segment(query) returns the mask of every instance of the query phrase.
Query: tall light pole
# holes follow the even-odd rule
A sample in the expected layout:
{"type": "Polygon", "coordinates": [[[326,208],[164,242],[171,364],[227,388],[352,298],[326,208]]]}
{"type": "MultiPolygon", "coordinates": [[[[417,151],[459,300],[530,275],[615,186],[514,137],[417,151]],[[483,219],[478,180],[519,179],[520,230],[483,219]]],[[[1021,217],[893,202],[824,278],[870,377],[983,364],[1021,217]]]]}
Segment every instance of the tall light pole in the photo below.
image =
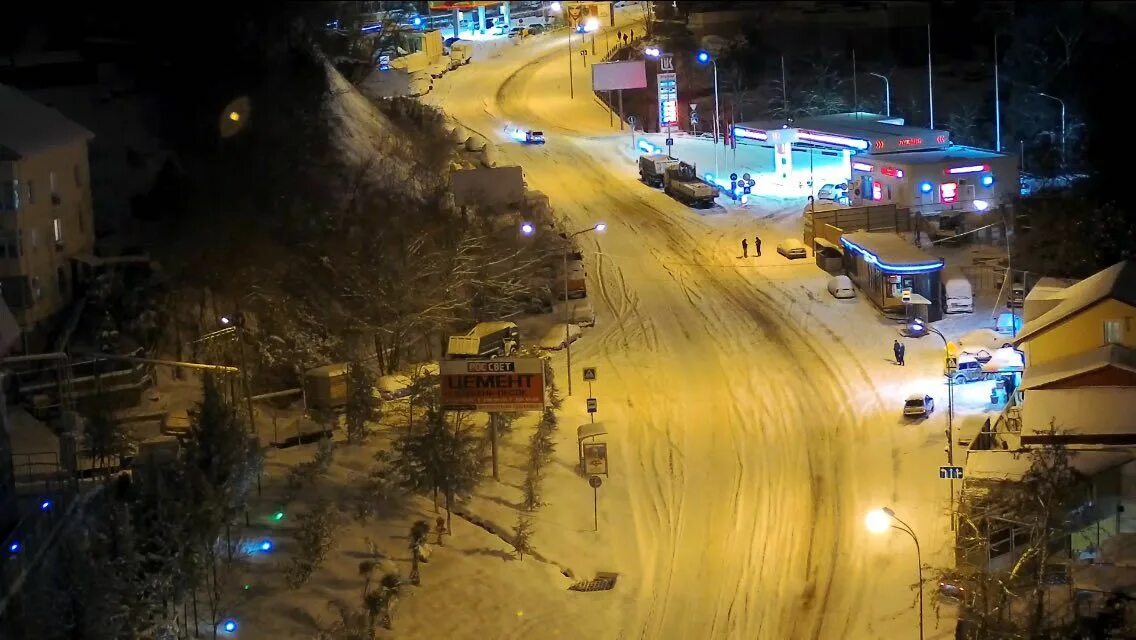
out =
{"type": "Polygon", "coordinates": [[[697,55],[698,63],[705,64],[709,62],[712,66],[713,71],[715,116],[714,119],[714,148],[715,176],[717,176],[719,171],[718,160],[718,144],[720,128],[719,94],[718,87],[718,74],[716,58],[712,56],[706,51],[700,51],[697,55]]]}
{"type": "MultiPolygon", "coordinates": [[[[569,326],[570,322],[569,307],[569,284],[568,257],[572,239],[580,235],[590,232],[603,233],[607,227],[606,223],[601,222],[590,227],[571,233],[561,233],[560,237],[564,240],[563,251],[564,291],[564,307],[563,316],[565,331],[566,366],[568,382],[568,396],[572,396],[571,355],[571,343],[569,326]]],[[[530,236],[535,233],[535,227],[530,223],[523,223],[520,229],[523,235],[530,236]]]]}
{"type": "Polygon", "coordinates": [[[932,60],[932,51],[931,26],[929,22],[927,25],[927,61],[929,100],[929,128],[934,129],[933,83],[932,60]]]}
{"type": "Polygon", "coordinates": [[[1001,153],[1001,130],[1000,107],[999,71],[998,48],[998,35],[996,31],[994,35],[993,51],[994,53],[994,79],[995,101],[995,124],[996,152],[1001,153]]]}
{"type": "Polygon", "coordinates": [[[1047,98],[1057,101],[1060,105],[1061,109],[1061,160],[1062,168],[1064,169],[1066,165],[1066,106],[1063,100],[1054,96],[1044,93],[1039,92],[1038,95],[1047,98]]]}
{"type": "Polygon", "coordinates": [[[888,77],[884,75],[872,72],[869,72],[870,75],[880,78],[885,82],[885,99],[886,115],[890,118],[890,82],[888,77]]]}
{"type": "Polygon", "coordinates": [[[914,542],[917,555],[919,598],[919,639],[923,640],[924,636],[923,593],[923,580],[920,544],[916,535],[909,525],[897,517],[894,511],[887,506],[868,513],[865,519],[866,528],[873,533],[883,533],[890,527],[904,532],[910,536],[914,542]]]}
{"type": "MultiPolygon", "coordinates": [[[[953,459],[954,440],[953,435],[953,392],[955,372],[947,369],[948,399],[948,412],[947,447],[948,465],[954,466],[953,459]]],[[[918,330],[925,330],[938,336],[944,343],[945,357],[951,356],[949,342],[941,332],[935,328],[925,324],[917,319],[912,322],[912,328],[918,330]]],[[[953,531],[955,526],[954,509],[954,481],[953,477],[949,479],[950,487],[951,523],[953,531]]]]}

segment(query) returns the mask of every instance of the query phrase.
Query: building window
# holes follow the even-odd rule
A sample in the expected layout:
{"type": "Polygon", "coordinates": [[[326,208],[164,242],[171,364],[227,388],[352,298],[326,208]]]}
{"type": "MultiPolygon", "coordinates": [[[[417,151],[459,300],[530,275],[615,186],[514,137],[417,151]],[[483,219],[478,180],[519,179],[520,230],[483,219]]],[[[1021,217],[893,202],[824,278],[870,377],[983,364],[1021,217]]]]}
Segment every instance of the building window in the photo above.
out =
{"type": "Polygon", "coordinates": [[[0,235],[0,258],[15,259],[20,257],[20,246],[18,234],[14,231],[8,231],[0,235]]]}
{"type": "Polygon", "coordinates": [[[60,218],[53,218],[53,236],[54,240],[57,245],[63,245],[63,227],[62,222],[60,218]]]}
{"type": "Polygon", "coordinates": [[[66,273],[62,267],[57,268],[57,277],[59,292],[62,296],[66,296],[68,288],[67,276],[66,273]]]}
{"type": "Polygon", "coordinates": [[[35,188],[34,181],[28,179],[27,183],[28,205],[35,205],[35,188]]]}
{"type": "Polygon", "coordinates": [[[16,181],[7,181],[5,182],[0,182],[0,210],[7,211],[16,211],[19,207],[20,202],[19,183],[16,181]]]}
{"type": "Polygon", "coordinates": [[[1104,321],[1104,340],[1105,344],[1122,344],[1124,343],[1127,326],[1127,319],[1113,319],[1104,321]]]}

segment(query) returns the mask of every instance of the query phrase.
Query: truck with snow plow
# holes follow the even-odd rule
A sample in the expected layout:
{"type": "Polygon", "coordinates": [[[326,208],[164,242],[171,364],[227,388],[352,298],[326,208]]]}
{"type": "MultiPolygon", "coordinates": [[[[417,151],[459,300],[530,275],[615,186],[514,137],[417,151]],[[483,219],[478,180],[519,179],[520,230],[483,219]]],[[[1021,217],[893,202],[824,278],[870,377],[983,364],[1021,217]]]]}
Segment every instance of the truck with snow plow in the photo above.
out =
{"type": "Polygon", "coordinates": [[[664,192],[679,201],[689,206],[707,208],[713,206],[719,190],[714,186],[698,178],[695,166],[682,162],[680,162],[672,166],[667,167],[664,172],[664,192]]]}
{"type": "Polygon", "coordinates": [[[660,188],[664,186],[665,171],[669,167],[677,165],[680,161],[665,154],[644,154],[639,157],[639,173],[641,181],[648,185],[660,188]]]}

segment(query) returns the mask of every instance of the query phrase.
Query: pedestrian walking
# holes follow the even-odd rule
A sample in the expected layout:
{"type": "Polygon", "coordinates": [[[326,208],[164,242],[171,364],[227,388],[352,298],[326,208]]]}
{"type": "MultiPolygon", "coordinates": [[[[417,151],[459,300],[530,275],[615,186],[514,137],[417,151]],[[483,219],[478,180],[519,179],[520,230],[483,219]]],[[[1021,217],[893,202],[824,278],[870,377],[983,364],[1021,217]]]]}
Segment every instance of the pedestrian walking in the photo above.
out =
{"type": "Polygon", "coordinates": [[[893,352],[896,363],[901,366],[904,366],[905,346],[897,338],[893,343],[893,352]]]}
{"type": "Polygon", "coordinates": [[[761,240],[759,236],[755,236],[754,246],[755,252],[756,257],[762,257],[762,248],[761,250],[762,245],[761,240]]]}
{"type": "Polygon", "coordinates": [[[743,258],[749,257],[748,256],[748,245],[747,240],[743,238],[741,245],[742,246],[743,254],[743,258]]]}
{"type": "Polygon", "coordinates": [[[622,41],[623,39],[623,34],[621,30],[620,30],[618,31],[617,32],[617,41],[622,41]]]}
{"type": "Polygon", "coordinates": [[[634,32],[632,28],[630,31],[629,29],[630,36],[629,36],[632,41],[634,40],[634,32]]]}

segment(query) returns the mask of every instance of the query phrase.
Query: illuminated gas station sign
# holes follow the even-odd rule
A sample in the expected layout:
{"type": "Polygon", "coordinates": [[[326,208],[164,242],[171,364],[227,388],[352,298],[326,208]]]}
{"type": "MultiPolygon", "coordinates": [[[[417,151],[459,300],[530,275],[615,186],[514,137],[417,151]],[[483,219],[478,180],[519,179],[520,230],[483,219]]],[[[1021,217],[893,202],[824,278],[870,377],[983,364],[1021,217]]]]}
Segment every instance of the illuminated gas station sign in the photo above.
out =
{"type": "Polygon", "coordinates": [[[673,73],[660,73],[657,77],[658,86],[659,120],[660,126],[672,126],[678,124],[677,92],[677,76],[673,73]]]}

